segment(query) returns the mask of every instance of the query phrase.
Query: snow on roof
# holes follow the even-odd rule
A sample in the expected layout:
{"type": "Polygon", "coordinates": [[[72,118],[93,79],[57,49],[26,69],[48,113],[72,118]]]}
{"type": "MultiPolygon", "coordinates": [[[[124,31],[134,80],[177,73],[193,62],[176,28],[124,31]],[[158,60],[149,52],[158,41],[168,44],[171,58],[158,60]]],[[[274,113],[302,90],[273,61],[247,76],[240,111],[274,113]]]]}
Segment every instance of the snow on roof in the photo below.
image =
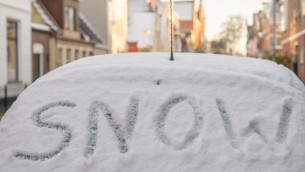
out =
{"type": "Polygon", "coordinates": [[[32,0],[33,5],[46,24],[48,24],[51,28],[53,30],[56,32],[60,32],[60,29],[56,22],[53,20],[43,7],[44,6],[41,6],[39,2],[36,0],[32,0]]]}
{"type": "Polygon", "coordinates": [[[84,171],[88,172],[103,171],[111,172],[118,171],[160,171],[164,172],[181,171],[201,172],[206,171],[240,171],[255,172],[259,171],[274,172],[303,171],[305,164],[305,127],[304,123],[305,105],[305,87],[291,71],[273,62],[259,59],[203,54],[175,54],[175,61],[169,61],[169,53],[159,53],[133,54],[126,54],[95,56],[74,61],[47,74],[28,87],[7,112],[0,123],[0,165],[2,171],[84,171]]]}
{"type": "Polygon", "coordinates": [[[79,14],[80,19],[92,33],[94,35],[95,39],[99,41],[99,42],[103,42],[101,36],[99,34],[89,21],[81,11],[79,14]]]}
{"type": "Polygon", "coordinates": [[[34,29],[42,31],[51,31],[51,27],[50,29],[49,25],[37,23],[31,23],[31,27],[34,29]]]}

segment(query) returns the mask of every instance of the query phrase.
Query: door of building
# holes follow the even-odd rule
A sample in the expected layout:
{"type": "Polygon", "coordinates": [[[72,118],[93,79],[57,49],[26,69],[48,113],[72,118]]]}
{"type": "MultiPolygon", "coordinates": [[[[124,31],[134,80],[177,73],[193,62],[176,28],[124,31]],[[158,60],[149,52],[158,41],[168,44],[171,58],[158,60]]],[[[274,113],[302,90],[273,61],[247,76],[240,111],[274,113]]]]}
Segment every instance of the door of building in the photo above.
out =
{"type": "Polygon", "coordinates": [[[33,47],[32,64],[32,78],[34,82],[36,80],[43,75],[44,54],[44,49],[43,45],[39,43],[35,43],[34,45],[33,43],[33,47]]]}
{"type": "Polygon", "coordinates": [[[40,65],[41,61],[41,54],[33,54],[33,69],[32,73],[33,71],[32,78],[33,76],[33,81],[37,80],[41,75],[41,63],[40,65]]]}

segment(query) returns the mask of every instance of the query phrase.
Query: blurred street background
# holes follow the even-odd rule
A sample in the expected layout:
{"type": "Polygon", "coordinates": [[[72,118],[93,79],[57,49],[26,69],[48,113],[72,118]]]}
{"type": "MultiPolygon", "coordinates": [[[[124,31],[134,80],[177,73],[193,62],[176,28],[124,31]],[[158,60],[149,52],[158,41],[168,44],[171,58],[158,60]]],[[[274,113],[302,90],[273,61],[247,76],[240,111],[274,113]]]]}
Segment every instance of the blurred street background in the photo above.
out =
{"type": "Polygon", "coordinates": [[[172,29],[170,22],[171,17],[169,0],[8,0],[0,0],[0,50],[0,99],[0,118],[20,93],[29,85],[43,75],[63,65],[87,56],[115,53],[136,52],[170,52],[170,46],[171,28],[173,32],[173,46],[175,52],[210,53],[253,57],[272,60],[289,68],[305,83],[304,49],[305,43],[305,0],[173,0],[172,29]]]}

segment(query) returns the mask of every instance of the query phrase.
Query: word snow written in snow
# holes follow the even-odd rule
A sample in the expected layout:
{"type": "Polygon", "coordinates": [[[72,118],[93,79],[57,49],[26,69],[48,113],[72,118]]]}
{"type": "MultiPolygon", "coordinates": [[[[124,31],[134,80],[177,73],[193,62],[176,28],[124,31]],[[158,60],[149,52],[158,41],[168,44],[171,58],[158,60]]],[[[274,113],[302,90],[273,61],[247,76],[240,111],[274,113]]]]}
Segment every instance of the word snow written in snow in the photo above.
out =
{"type": "MultiPolygon", "coordinates": [[[[155,123],[156,129],[156,135],[160,142],[161,142],[177,151],[185,149],[192,144],[199,135],[204,123],[204,116],[194,98],[189,96],[179,95],[172,96],[162,104],[160,106],[156,113],[155,123]],[[170,111],[176,106],[185,101],[192,109],[194,116],[194,126],[186,135],[184,139],[181,143],[175,143],[169,138],[165,132],[165,126],[167,117],[170,111]]],[[[132,138],[138,115],[139,107],[139,97],[135,96],[131,96],[126,115],[125,123],[123,125],[117,122],[119,116],[112,107],[105,102],[99,101],[93,102],[89,108],[88,132],[87,143],[84,153],[84,157],[89,158],[92,156],[97,145],[98,127],[98,116],[103,114],[113,131],[117,139],[119,151],[123,154],[126,154],[129,150],[129,143],[132,138]]],[[[68,147],[73,137],[69,126],[59,123],[45,122],[41,119],[41,115],[47,111],[58,108],[73,108],[77,107],[77,104],[69,101],[57,101],[43,106],[33,113],[32,119],[36,127],[53,129],[62,133],[63,137],[62,141],[60,143],[53,151],[41,153],[36,153],[24,151],[14,151],[13,154],[16,158],[33,161],[50,159],[68,147]]],[[[223,122],[224,129],[227,134],[233,148],[235,149],[239,149],[240,145],[237,138],[237,134],[235,134],[230,116],[225,107],[224,101],[218,98],[216,100],[216,105],[219,111],[220,117],[223,122]]],[[[276,142],[281,144],[285,142],[287,138],[289,125],[292,111],[290,103],[285,103],[283,106],[282,114],[280,114],[278,126],[276,134],[276,142]]],[[[266,144],[271,144],[271,143],[260,129],[257,121],[250,121],[249,125],[245,130],[244,135],[253,132],[257,134],[266,144]]]]}

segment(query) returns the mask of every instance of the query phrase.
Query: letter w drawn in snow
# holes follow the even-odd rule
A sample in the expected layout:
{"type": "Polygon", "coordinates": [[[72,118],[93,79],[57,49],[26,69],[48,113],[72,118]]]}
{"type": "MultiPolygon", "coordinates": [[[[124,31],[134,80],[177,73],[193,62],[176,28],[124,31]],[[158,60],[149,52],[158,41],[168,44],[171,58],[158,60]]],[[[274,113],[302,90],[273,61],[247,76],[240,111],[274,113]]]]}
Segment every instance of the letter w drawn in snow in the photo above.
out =
{"type": "Polygon", "coordinates": [[[94,102],[90,107],[89,112],[89,134],[86,151],[85,153],[85,157],[89,158],[94,152],[97,143],[98,127],[98,120],[99,110],[103,113],[114,132],[118,140],[118,143],[120,152],[124,154],[128,152],[128,142],[132,137],[133,132],[137,118],[138,113],[139,99],[136,97],[131,97],[131,98],[127,113],[125,126],[123,128],[122,125],[117,122],[114,111],[111,109],[109,105],[101,101],[94,102]]]}
{"type": "MultiPolygon", "coordinates": [[[[287,138],[288,134],[288,129],[290,121],[292,111],[291,108],[291,102],[290,104],[287,100],[284,104],[283,108],[282,113],[280,117],[276,134],[276,142],[280,143],[281,144],[285,142],[287,138]]],[[[216,99],[216,103],[218,107],[220,113],[223,120],[225,129],[231,141],[231,143],[234,148],[238,148],[238,144],[237,142],[236,135],[233,130],[229,114],[227,112],[224,106],[224,102],[220,99],[216,99]]],[[[259,125],[259,121],[255,120],[252,120],[244,131],[243,135],[247,135],[250,133],[255,133],[261,138],[264,143],[269,144],[269,142],[266,136],[262,133],[260,128],[259,125]]]]}

